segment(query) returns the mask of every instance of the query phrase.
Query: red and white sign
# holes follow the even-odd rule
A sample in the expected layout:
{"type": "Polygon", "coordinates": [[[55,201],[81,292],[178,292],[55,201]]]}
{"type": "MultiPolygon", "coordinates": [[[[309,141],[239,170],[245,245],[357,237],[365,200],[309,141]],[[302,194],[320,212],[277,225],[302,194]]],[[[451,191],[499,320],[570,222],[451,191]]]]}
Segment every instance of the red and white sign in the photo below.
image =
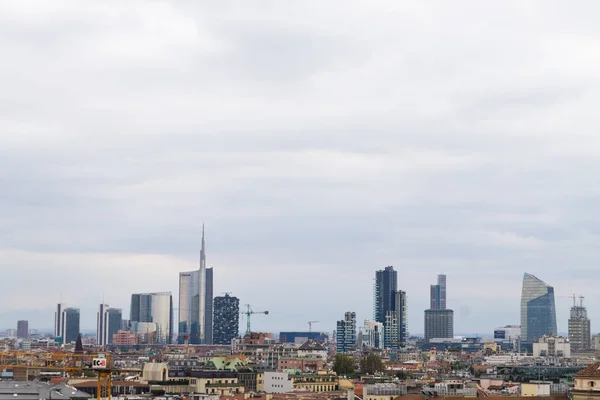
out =
{"type": "Polygon", "coordinates": [[[107,367],[107,359],[105,358],[94,358],[92,362],[92,369],[106,369],[107,367]]]}

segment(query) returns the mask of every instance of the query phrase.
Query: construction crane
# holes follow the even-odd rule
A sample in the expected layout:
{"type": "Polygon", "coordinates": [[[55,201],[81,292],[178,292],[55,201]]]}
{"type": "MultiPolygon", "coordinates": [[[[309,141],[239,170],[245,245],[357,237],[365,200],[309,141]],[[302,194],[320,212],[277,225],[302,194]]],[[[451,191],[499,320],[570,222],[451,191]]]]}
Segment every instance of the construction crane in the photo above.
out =
{"type": "Polygon", "coordinates": [[[312,332],[312,324],[321,322],[319,321],[308,321],[309,331],[310,332],[312,332]]]}
{"type": "Polygon", "coordinates": [[[247,317],[247,329],[246,333],[251,333],[251,315],[256,314],[261,314],[268,315],[270,311],[253,311],[251,305],[246,303],[245,308],[246,306],[246,311],[240,313],[247,317]]]}
{"type": "Polygon", "coordinates": [[[85,371],[92,371],[97,373],[97,390],[96,397],[98,400],[103,399],[111,400],[112,384],[112,377],[113,373],[122,373],[126,372],[141,373],[141,370],[127,369],[116,369],[112,367],[111,358],[110,353],[85,354],[69,353],[46,353],[11,351],[0,351],[0,370],[9,369],[16,371],[24,371],[24,377],[26,381],[30,379],[30,372],[34,374],[36,373],[53,371],[60,372],[71,375],[81,375],[85,371]]]}

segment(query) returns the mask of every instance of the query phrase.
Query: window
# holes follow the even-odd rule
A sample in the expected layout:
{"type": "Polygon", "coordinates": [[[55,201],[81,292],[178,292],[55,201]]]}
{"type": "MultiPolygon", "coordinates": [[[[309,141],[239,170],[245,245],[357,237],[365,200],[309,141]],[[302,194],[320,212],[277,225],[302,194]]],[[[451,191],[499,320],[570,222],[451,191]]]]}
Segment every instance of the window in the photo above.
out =
{"type": "Polygon", "coordinates": [[[593,381],[589,381],[588,384],[589,387],[593,387],[595,386],[595,382],[593,381]]]}

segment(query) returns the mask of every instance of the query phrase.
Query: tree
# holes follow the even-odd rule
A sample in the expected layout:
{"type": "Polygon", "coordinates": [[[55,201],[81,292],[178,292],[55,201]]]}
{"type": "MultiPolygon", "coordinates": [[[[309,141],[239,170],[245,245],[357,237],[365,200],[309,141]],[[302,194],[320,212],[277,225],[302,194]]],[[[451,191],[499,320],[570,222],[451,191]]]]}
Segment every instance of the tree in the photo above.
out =
{"type": "Polygon", "coordinates": [[[404,380],[408,378],[408,374],[406,372],[402,371],[397,371],[395,375],[397,379],[404,380]]]}
{"type": "Polygon", "coordinates": [[[386,369],[381,359],[378,355],[373,354],[369,354],[361,359],[360,364],[360,369],[363,374],[368,374],[373,375],[378,372],[382,372],[386,369]]]}
{"type": "Polygon", "coordinates": [[[337,375],[344,376],[352,375],[355,370],[354,360],[349,356],[342,354],[335,355],[333,369],[337,375]]]}

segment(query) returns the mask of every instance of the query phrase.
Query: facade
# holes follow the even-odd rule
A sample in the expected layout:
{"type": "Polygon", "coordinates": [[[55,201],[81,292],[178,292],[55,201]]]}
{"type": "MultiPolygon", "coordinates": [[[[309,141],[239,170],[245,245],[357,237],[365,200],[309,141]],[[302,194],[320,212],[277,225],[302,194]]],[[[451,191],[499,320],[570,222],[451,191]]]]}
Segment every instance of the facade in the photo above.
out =
{"type": "Polygon", "coordinates": [[[231,341],[238,336],[240,312],[239,307],[239,298],[227,295],[214,298],[214,315],[213,320],[214,324],[213,329],[213,344],[231,344],[231,341]]]}
{"type": "Polygon", "coordinates": [[[442,310],[438,309],[434,310],[430,309],[425,311],[425,339],[428,343],[430,339],[439,338],[453,338],[454,334],[453,317],[453,310],[447,309],[442,310]]]}
{"type": "Polygon", "coordinates": [[[331,392],[339,390],[339,378],[335,374],[325,373],[317,373],[319,374],[307,375],[293,375],[292,380],[293,388],[297,390],[300,389],[307,390],[311,392],[331,392]]]}
{"type": "Polygon", "coordinates": [[[581,302],[580,306],[574,305],[570,311],[570,317],[568,323],[568,335],[572,350],[587,350],[592,348],[592,342],[590,320],[587,315],[587,311],[581,302]]]}
{"type": "Polygon", "coordinates": [[[574,376],[574,386],[571,392],[571,398],[574,400],[595,400],[600,399],[600,364],[593,364],[578,372],[574,376]]]}
{"type": "Polygon", "coordinates": [[[138,335],[129,331],[124,331],[120,330],[116,333],[112,335],[112,344],[116,346],[133,346],[138,344],[138,335]]]}
{"type": "Polygon", "coordinates": [[[113,335],[117,333],[120,330],[122,322],[122,310],[120,309],[111,308],[105,304],[100,304],[98,313],[97,314],[97,344],[100,346],[104,346],[112,344],[113,335]]]}
{"type": "Polygon", "coordinates": [[[17,324],[17,338],[27,338],[29,335],[29,328],[28,321],[24,320],[20,320],[17,324]]]}
{"type": "Polygon", "coordinates": [[[446,275],[440,274],[437,279],[437,285],[430,285],[430,309],[446,309],[446,275]]]}
{"type": "Polygon", "coordinates": [[[132,294],[130,320],[133,326],[133,322],[144,323],[151,323],[156,324],[156,344],[171,344],[173,332],[172,324],[173,318],[173,308],[171,292],[160,292],[156,293],[132,294]]]}
{"type": "Polygon", "coordinates": [[[496,328],[494,331],[494,339],[510,341],[516,340],[520,338],[521,334],[521,327],[518,325],[505,325],[507,326],[496,328]]]}
{"type": "Polygon", "coordinates": [[[55,313],[55,322],[54,337],[58,337],[62,338],[63,334],[62,333],[63,322],[62,321],[63,316],[63,312],[66,307],[65,304],[61,303],[57,304],[57,309],[55,313]]]}
{"type": "Polygon", "coordinates": [[[337,349],[337,353],[347,353],[355,350],[357,343],[356,320],[356,312],[346,312],[343,320],[337,321],[336,340],[337,349]]]}
{"type": "Polygon", "coordinates": [[[541,337],[545,335],[557,335],[557,329],[554,292],[554,287],[547,284],[531,274],[525,272],[523,280],[521,303],[521,341],[524,346],[529,347],[541,337]]]}
{"type": "Polygon", "coordinates": [[[379,349],[383,349],[384,341],[384,327],[383,323],[377,322],[372,322],[365,319],[362,332],[362,344],[374,348],[379,349]]]}
{"type": "Polygon", "coordinates": [[[453,316],[453,310],[447,308],[446,294],[447,295],[446,275],[440,274],[437,278],[437,285],[430,285],[430,309],[425,310],[425,316],[424,320],[425,326],[425,339],[428,343],[431,338],[452,338],[454,333],[453,316]]]}
{"type": "MultiPolygon", "coordinates": [[[[206,343],[207,337],[207,322],[210,318],[212,328],[212,268],[209,273],[206,268],[206,253],[205,248],[204,225],[202,231],[202,239],[199,266],[198,270],[180,273],[179,280],[179,313],[178,336],[178,343],[202,344],[206,343]],[[209,301],[210,315],[207,315],[207,298],[209,301]],[[210,291],[210,299],[207,292],[210,291]]],[[[212,336],[212,332],[208,337],[212,336]]]]}
{"type": "Polygon", "coordinates": [[[397,290],[397,271],[394,270],[393,266],[387,266],[384,270],[376,271],[376,275],[374,289],[374,321],[385,324],[386,316],[389,312],[394,310],[394,302],[393,295],[397,290]]]}
{"type": "Polygon", "coordinates": [[[264,371],[264,392],[269,393],[285,393],[290,392],[293,388],[292,382],[289,377],[287,372],[282,372],[264,371]]]}
{"type": "Polygon", "coordinates": [[[62,324],[61,332],[62,334],[62,343],[67,344],[76,341],[78,336],[80,332],[80,310],[77,308],[65,308],[62,312],[61,322],[62,324]]]}
{"type": "Polygon", "coordinates": [[[280,332],[279,339],[280,343],[294,343],[299,342],[304,343],[305,341],[310,339],[315,340],[322,342],[324,342],[329,338],[326,334],[318,332],[305,332],[300,331],[296,332],[280,332]]]}
{"type": "Polygon", "coordinates": [[[571,346],[567,339],[563,337],[546,336],[542,336],[537,342],[533,343],[533,357],[561,357],[570,358],[570,352],[571,346]]]}
{"type": "Polygon", "coordinates": [[[213,334],[214,336],[213,327],[214,314],[213,305],[213,268],[206,268],[206,272],[205,305],[205,337],[204,344],[213,344],[213,334]]]}

